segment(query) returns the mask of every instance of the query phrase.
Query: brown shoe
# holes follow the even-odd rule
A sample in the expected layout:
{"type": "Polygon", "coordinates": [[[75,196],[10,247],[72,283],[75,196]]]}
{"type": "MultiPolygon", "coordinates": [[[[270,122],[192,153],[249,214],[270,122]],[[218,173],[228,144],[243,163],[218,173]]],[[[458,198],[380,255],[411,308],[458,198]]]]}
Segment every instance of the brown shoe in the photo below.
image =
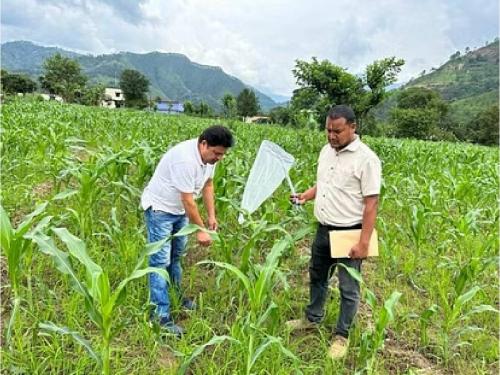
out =
{"type": "Polygon", "coordinates": [[[338,335],[336,335],[330,347],[328,352],[328,356],[332,359],[335,360],[343,358],[346,354],[348,349],[348,339],[342,336],[338,335]]]}
{"type": "Polygon", "coordinates": [[[303,319],[290,320],[285,323],[287,328],[292,331],[299,330],[308,330],[316,328],[319,324],[310,321],[306,318],[301,318],[303,319]]]}

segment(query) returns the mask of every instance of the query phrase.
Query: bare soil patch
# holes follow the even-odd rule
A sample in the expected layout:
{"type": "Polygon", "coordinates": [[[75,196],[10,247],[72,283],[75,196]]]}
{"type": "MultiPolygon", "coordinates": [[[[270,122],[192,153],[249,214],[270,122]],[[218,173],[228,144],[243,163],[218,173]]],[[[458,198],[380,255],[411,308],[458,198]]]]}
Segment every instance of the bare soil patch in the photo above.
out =
{"type": "Polygon", "coordinates": [[[52,192],[54,187],[52,181],[45,181],[33,187],[32,191],[33,195],[37,198],[46,198],[50,196],[52,192]]]}

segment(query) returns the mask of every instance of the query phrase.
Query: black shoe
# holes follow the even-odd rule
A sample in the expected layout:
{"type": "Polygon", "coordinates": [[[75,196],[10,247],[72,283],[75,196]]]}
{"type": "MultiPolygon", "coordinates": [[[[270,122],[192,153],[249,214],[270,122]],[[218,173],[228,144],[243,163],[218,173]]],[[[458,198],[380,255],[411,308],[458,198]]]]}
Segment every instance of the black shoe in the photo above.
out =
{"type": "Polygon", "coordinates": [[[189,311],[193,311],[197,309],[197,304],[192,300],[188,298],[183,298],[182,303],[182,305],[181,303],[183,309],[189,311]]]}
{"type": "Polygon", "coordinates": [[[159,322],[161,328],[165,329],[166,330],[170,333],[174,335],[178,338],[180,338],[185,332],[185,330],[180,326],[175,324],[172,318],[170,317],[162,317],[159,322]]]}

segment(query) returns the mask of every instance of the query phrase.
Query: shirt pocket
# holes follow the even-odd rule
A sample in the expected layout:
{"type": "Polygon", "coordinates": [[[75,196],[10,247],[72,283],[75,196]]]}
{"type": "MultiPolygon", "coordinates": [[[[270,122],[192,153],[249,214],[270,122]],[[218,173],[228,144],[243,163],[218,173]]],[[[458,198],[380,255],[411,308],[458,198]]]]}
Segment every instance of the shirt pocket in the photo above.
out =
{"type": "Polygon", "coordinates": [[[331,182],[333,186],[339,189],[345,189],[351,186],[352,185],[352,181],[354,178],[354,174],[352,170],[348,168],[342,167],[338,167],[333,170],[333,171],[331,175],[331,182]]]}

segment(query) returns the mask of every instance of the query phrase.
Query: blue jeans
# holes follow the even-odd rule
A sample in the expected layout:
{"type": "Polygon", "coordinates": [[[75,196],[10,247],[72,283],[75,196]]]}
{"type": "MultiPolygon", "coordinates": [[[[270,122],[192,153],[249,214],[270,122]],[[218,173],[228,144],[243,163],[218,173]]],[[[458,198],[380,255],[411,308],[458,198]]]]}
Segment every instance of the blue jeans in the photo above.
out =
{"type": "MultiPolygon", "coordinates": [[[[181,262],[180,261],[186,246],[187,240],[186,236],[175,237],[171,240],[166,242],[159,251],[149,256],[149,266],[165,269],[169,275],[171,284],[179,293],[182,274],[181,262]]],[[[145,212],[145,218],[148,240],[149,243],[156,242],[176,233],[186,225],[188,221],[185,215],[176,215],[161,211],[153,210],[149,207],[145,212]]],[[[162,318],[170,319],[170,308],[169,285],[168,281],[156,273],[149,273],[149,280],[150,300],[156,306],[154,315],[161,319],[162,318]]]]}
{"type": "MultiPolygon", "coordinates": [[[[360,229],[361,225],[348,228],[336,227],[328,227],[319,224],[315,239],[312,246],[312,251],[309,269],[310,281],[310,302],[306,310],[306,316],[309,321],[317,323],[323,319],[325,313],[324,308],[327,296],[329,280],[335,270],[337,263],[341,263],[360,272],[362,261],[361,259],[342,258],[331,258],[330,251],[329,230],[356,229],[360,229]]],[[[340,297],[340,309],[336,327],[335,333],[344,337],[348,337],[349,330],[358,308],[360,299],[360,284],[342,267],[338,267],[338,273],[340,297]]]]}

